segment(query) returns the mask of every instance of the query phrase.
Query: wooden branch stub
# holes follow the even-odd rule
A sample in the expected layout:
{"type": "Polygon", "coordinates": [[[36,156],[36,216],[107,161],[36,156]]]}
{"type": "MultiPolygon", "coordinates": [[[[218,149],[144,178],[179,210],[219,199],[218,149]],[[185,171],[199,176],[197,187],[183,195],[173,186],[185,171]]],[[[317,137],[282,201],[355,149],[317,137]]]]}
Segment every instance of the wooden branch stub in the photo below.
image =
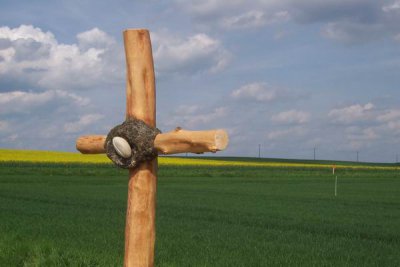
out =
{"type": "Polygon", "coordinates": [[[159,151],[160,154],[167,154],[188,153],[186,152],[197,153],[212,152],[214,153],[225,149],[229,141],[226,131],[219,129],[215,130],[203,131],[190,131],[184,130],[179,127],[173,131],[166,133],[157,135],[154,144],[155,148],[159,151]]]}
{"type": "Polygon", "coordinates": [[[76,141],[76,149],[82,153],[83,154],[97,154],[106,153],[105,149],[104,144],[105,146],[106,135],[89,135],[85,136],[80,136],[76,141]]]}
{"type": "MultiPolygon", "coordinates": [[[[198,153],[222,151],[227,147],[229,140],[228,136],[225,130],[220,129],[204,131],[190,131],[184,130],[179,127],[170,132],[158,134],[154,141],[154,146],[160,154],[164,154],[191,153],[198,153]]],[[[76,146],[77,150],[84,154],[96,154],[105,153],[104,145],[106,136],[96,135],[91,136],[82,136],[77,139],[76,146]]]]}

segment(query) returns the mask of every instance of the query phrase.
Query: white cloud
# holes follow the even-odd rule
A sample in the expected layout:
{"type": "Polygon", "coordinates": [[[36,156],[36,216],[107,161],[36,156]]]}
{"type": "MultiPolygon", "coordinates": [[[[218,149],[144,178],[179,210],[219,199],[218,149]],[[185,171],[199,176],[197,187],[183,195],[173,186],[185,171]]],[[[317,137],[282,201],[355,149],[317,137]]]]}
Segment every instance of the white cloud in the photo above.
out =
{"type": "Polygon", "coordinates": [[[296,110],[289,110],[273,115],[271,119],[272,121],[280,123],[295,124],[303,124],[308,122],[310,118],[310,114],[308,112],[296,110]]]}
{"type": "Polygon", "coordinates": [[[286,21],[289,19],[289,13],[286,11],[279,11],[273,14],[269,15],[262,11],[258,10],[252,10],[245,13],[239,15],[228,17],[222,19],[222,27],[229,29],[235,29],[256,28],[261,27],[269,24],[286,21]]]}
{"type": "Polygon", "coordinates": [[[190,13],[197,17],[208,17],[217,15],[225,12],[229,12],[231,10],[236,10],[236,8],[240,8],[248,1],[240,0],[232,0],[228,1],[218,0],[196,0],[192,1],[182,0],[176,0],[177,4],[185,10],[190,13]]]}
{"type": "Polygon", "coordinates": [[[174,110],[172,115],[168,116],[168,119],[163,122],[164,125],[169,128],[174,128],[178,126],[186,128],[193,129],[204,127],[210,127],[211,124],[215,123],[228,116],[228,107],[215,107],[209,111],[202,109],[198,106],[191,108],[187,106],[180,106],[174,110]]]}
{"type": "Polygon", "coordinates": [[[327,0],[323,1],[309,0],[264,0],[244,1],[240,0],[230,1],[217,1],[213,0],[197,1],[176,0],[177,5],[189,14],[199,27],[215,30],[216,25],[223,29],[262,28],[276,22],[282,22],[291,21],[300,24],[322,24],[322,36],[336,41],[353,44],[371,41],[398,33],[398,27],[400,20],[400,1],[352,0],[327,0]]]}
{"type": "Polygon", "coordinates": [[[11,41],[24,40],[32,40],[41,43],[47,44],[56,45],[57,43],[53,34],[49,32],[43,32],[40,28],[36,28],[31,25],[21,25],[19,28],[0,27],[0,38],[2,38],[7,39],[11,41]]]}
{"type": "Polygon", "coordinates": [[[400,121],[390,121],[388,124],[388,128],[392,130],[396,130],[394,131],[399,132],[400,130],[400,121]]]}
{"type": "Polygon", "coordinates": [[[17,134],[12,134],[8,136],[3,139],[7,142],[15,142],[19,137],[19,135],[17,134]]]}
{"type": "Polygon", "coordinates": [[[374,105],[372,103],[368,103],[364,105],[362,105],[358,104],[338,109],[334,109],[329,112],[328,116],[332,118],[334,122],[347,123],[352,123],[358,121],[366,120],[368,119],[372,119],[373,114],[370,113],[374,109],[374,105]]]}
{"type": "Polygon", "coordinates": [[[359,43],[376,39],[385,34],[384,28],[384,24],[367,24],[358,22],[346,21],[338,21],[336,22],[331,22],[325,25],[322,29],[321,34],[326,38],[341,42],[350,44],[355,43],[359,43]]]}
{"type": "Polygon", "coordinates": [[[386,110],[384,113],[377,116],[377,121],[381,122],[383,123],[381,127],[382,128],[386,127],[386,129],[389,133],[390,132],[400,133],[400,110],[398,109],[389,109],[391,110],[386,110]]]}
{"type": "Polygon", "coordinates": [[[6,121],[0,121],[0,132],[4,132],[4,131],[8,130],[9,126],[9,123],[6,121]]]}
{"type": "Polygon", "coordinates": [[[258,28],[273,23],[286,21],[289,19],[290,15],[287,10],[283,9],[281,2],[276,0],[266,1],[261,0],[251,1],[236,0],[230,1],[214,1],[216,0],[194,1],[176,0],[177,5],[193,17],[195,22],[202,27],[205,26],[210,29],[215,29],[215,25],[221,29],[231,29],[258,28]]]}
{"type": "Polygon", "coordinates": [[[382,10],[385,12],[387,12],[400,11],[400,1],[395,1],[389,4],[383,5],[382,10]]]}
{"type": "Polygon", "coordinates": [[[89,99],[74,92],[84,88],[107,87],[108,82],[115,83],[113,76],[116,65],[112,55],[115,55],[115,44],[113,38],[96,28],[78,35],[76,43],[68,44],[60,43],[52,33],[30,25],[23,25],[14,28],[0,27],[0,122],[4,119],[8,122],[1,127],[6,130],[0,137],[3,146],[30,148],[52,149],[69,148],[76,136],[69,133],[82,127],[95,117],[83,117],[76,126],[71,123],[66,125],[67,134],[64,130],[64,124],[83,112],[87,113],[92,112],[89,99]]]}
{"type": "Polygon", "coordinates": [[[274,100],[277,96],[277,91],[275,88],[271,88],[265,83],[252,83],[239,87],[241,88],[235,90],[231,93],[231,97],[235,99],[244,100],[253,100],[262,102],[266,102],[274,100]]]}
{"type": "Polygon", "coordinates": [[[378,121],[387,122],[394,120],[400,120],[400,109],[392,109],[385,112],[377,117],[378,121]]]}
{"type": "Polygon", "coordinates": [[[376,132],[372,127],[364,128],[353,126],[352,127],[348,127],[344,130],[347,134],[348,139],[352,140],[356,140],[360,141],[362,140],[367,141],[372,140],[377,138],[378,136],[376,132]]]}
{"type": "Polygon", "coordinates": [[[193,114],[199,111],[200,109],[201,108],[197,105],[181,105],[177,107],[174,112],[177,115],[188,115],[193,114]]]}
{"type": "Polygon", "coordinates": [[[267,138],[271,140],[284,140],[284,139],[296,137],[303,136],[307,133],[307,130],[305,128],[298,126],[294,127],[292,127],[287,129],[279,130],[272,131],[267,134],[267,138]]]}
{"type": "Polygon", "coordinates": [[[371,0],[327,0],[323,1],[309,0],[304,0],[300,1],[296,0],[254,0],[250,1],[238,0],[228,1],[230,0],[196,0],[192,1],[182,0],[175,0],[179,7],[183,9],[197,19],[202,18],[205,20],[211,17],[225,17],[234,14],[242,13],[251,10],[259,10],[268,13],[273,13],[281,11],[285,11],[291,14],[297,20],[304,22],[326,21],[328,19],[340,18],[344,15],[358,15],[372,8],[378,9],[381,8],[379,1],[371,0]]]}
{"type": "Polygon", "coordinates": [[[229,110],[225,107],[217,107],[210,113],[195,115],[190,118],[189,119],[188,121],[189,125],[195,126],[197,125],[210,123],[211,122],[224,117],[227,115],[228,111],[229,110]]]}
{"type": "Polygon", "coordinates": [[[15,49],[10,47],[9,48],[3,49],[0,50],[0,61],[9,62],[12,60],[15,55],[15,49]]]}
{"type": "Polygon", "coordinates": [[[379,138],[379,135],[377,134],[375,129],[371,127],[366,128],[354,127],[349,127],[345,129],[346,137],[352,149],[360,149],[371,145],[371,142],[379,138]]]}
{"type": "Polygon", "coordinates": [[[12,92],[0,93],[0,114],[23,113],[27,113],[32,112],[32,110],[40,107],[44,107],[48,108],[48,105],[51,104],[58,106],[63,102],[67,104],[72,104],[78,106],[84,106],[88,104],[89,100],[80,96],[60,90],[51,90],[43,92],[37,93],[33,92],[13,91],[12,92]]]}
{"type": "Polygon", "coordinates": [[[39,87],[49,89],[54,89],[54,87],[69,89],[74,89],[85,88],[95,86],[106,82],[114,77],[116,66],[110,54],[115,54],[115,40],[110,36],[96,28],[86,32],[81,33],[77,35],[78,44],[63,44],[58,42],[53,34],[34,27],[31,25],[22,25],[16,28],[0,27],[0,38],[3,42],[0,51],[0,74],[18,80],[24,77],[24,81],[29,82],[32,88],[39,87]]]}
{"type": "Polygon", "coordinates": [[[89,114],[81,116],[79,120],[74,122],[69,122],[64,124],[64,128],[65,132],[70,133],[76,133],[81,131],[87,127],[88,126],[93,124],[103,118],[103,115],[99,114],[89,114]]]}
{"type": "Polygon", "coordinates": [[[274,34],[273,39],[276,40],[280,40],[284,38],[289,34],[285,31],[279,30],[281,31],[278,31],[274,34]]]}
{"type": "Polygon", "coordinates": [[[79,47],[84,50],[86,50],[92,48],[97,48],[101,49],[114,46],[116,42],[115,41],[114,39],[104,32],[96,28],[91,29],[91,30],[77,34],[77,38],[79,47]]]}
{"type": "Polygon", "coordinates": [[[173,37],[169,34],[164,32],[165,33],[153,33],[152,38],[154,46],[154,59],[157,72],[164,73],[180,73],[193,74],[206,71],[216,72],[225,68],[229,62],[231,56],[228,51],[225,50],[220,42],[203,33],[196,34],[185,38],[173,37]]]}

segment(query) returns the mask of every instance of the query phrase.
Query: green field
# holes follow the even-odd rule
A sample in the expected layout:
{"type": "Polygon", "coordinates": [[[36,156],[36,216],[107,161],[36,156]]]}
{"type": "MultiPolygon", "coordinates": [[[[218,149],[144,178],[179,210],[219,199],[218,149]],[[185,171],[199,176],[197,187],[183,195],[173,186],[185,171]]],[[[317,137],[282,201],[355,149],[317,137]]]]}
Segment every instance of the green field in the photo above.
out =
{"type": "MultiPolygon", "coordinates": [[[[334,178],[329,168],[296,168],[252,166],[182,166],[172,165],[160,165],[158,182],[157,205],[156,266],[400,266],[400,173],[396,168],[379,170],[343,168],[337,171],[338,181],[338,196],[334,197],[334,178]]],[[[127,173],[108,164],[88,164],[66,163],[62,164],[2,162],[0,166],[0,266],[122,266],[127,185],[127,173]]]]}

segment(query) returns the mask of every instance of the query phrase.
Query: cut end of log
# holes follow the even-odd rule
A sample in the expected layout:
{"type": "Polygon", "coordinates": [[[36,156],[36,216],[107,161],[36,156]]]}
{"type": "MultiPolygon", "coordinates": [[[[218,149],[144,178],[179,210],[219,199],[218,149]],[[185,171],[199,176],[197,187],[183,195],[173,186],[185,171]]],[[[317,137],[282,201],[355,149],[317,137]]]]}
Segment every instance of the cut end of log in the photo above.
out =
{"type": "Polygon", "coordinates": [[[105,153],[105,149],[104,147],[106,136],[102,135],[89,135],[87,136],[83,136],[79,137],[76,141],[76,149],[82,153],[85,154],[94,154],[105,153]]]}
{"type": "Polygon", "coordinates": [[[149,32],[149,30],[145,28],[126,28],[128,29],[124,29],[123,32],[127,32],[130,31],[134,32],[138,32],[142,31],[149,32]]]}
{"type": "Polygon", "coordinates": [[[215,140],[216,150],[219,151],[224,150],[227,146],[229,142],[229,138],[227,133],[225,130],[219,129],[215,131],[215,140]]]}

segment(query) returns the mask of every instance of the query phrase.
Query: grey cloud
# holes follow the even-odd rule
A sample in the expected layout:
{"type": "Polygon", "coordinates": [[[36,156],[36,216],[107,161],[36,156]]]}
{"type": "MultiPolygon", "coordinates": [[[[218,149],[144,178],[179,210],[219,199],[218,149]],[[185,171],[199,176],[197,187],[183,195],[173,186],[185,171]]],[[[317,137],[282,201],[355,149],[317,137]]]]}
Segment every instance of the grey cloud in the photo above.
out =
{"type": "Polygon", "coordinates": [[[162,129],[172,129],[178,126],[190,129],[199,129],[222,128],[226,129],[230,135],[230,145],[227,151],[221,154],[227,153],[229,155],[251,155],[252,145],[267,142],[270,147],[289,149],[296,141],[303,144],[308,139],[307,135],[310,131],[306,124],[311,121],[311,114],[297,109],[293,110],[289,108],[295,106],[300,99],[292,96],[296,94],[290,91],[271,86],[264,82],[252,82],[237,88],[233,88],[224,95],[214,99],[208,103],[195,103],[182,105],[160,114],[159,124],[162,129]],[[272,116],[276,116],[276,121],[271,121],[272,116]],[[282,112],[275,111],[284,109],[282,112]]]}
{"type": "Polygon", "coordinates": [[[227,1],[216,1],[212,0],[198,1],[193,1],[177,0],[176,2],[178,6],[192,16],[197,23],[202,28],[215,29],[215,26],[225,29],[243,29],[255,27],[257,28],[274,22],[284,21],[287,20],[288,15],[285,9],[281,9],[278,1],[272,1],[265,3],[262,1],[245,1],[241,0],[227,1]]]}
{"type": "Polygon", "coordinates": [[[200,129],[203,127],[210,127],[216,123],[221,121],[228,116],[229,112],[228,108],[224,106],[214,106],[207,109],[205,107],[201,108],[198,106],[180,106],[170,112],[168,119],[162,117],[162,126],[168,129],[172,129],[176,127],[183,127],[189,129],[200,129]]]}
{"type": "Polygon", "coordinates": [[[16,40],[11,42],[10,47],[12,47],[15,49],[15,53],[14,57],[17,62],[26,61],[32,61],[47,57],[50,55],[51,45],[43,43],[41,43],[32,39],[18,39],[16,40]]]}
{"type": "Polygon", "coordinates": [[[382,1],[366,0],[330,0],[320,1],[312,0],[298,1],[292,0],[294,1],[286,1],[286,5],[290,11],[294,19],[302,23],[328,22],[351,18],[351,20],[368,22],[377,20],[380,15],[382,1]]]}
{"type": "Polygon", "coordinates": [[[293,22],[301,24],[321,24],[321,28],[322,36],[335,41],[352,44],[367,42],[385,37],[394,37],[400,34],[398,28],[400,22],[399,1],[349,0],[328,0],[324,1],[310,0],[298,1],[294,0],[272,1],[235,1],[231,4],[230,1],[217,1],[209,0],[205,1],[196,2],[192,5],[190,1],[178,1],[181,6],[192,16],[199,25],[208,26],[208,30],[215,30],[215,25],[219,25],[223,28],[237,29],[248,28],[260,28],[275,22],[283,22],[291,20],[293,22]]]}
{"type": "Polygon", "coordinates": [[[8,39],[4,38],[0,38],[0,50],[3,50],[9,48],[12,44],[12,42],[8,39]]]}
{"type": "MultiPolygon", "coordinates": [[[[119,105],[109,104],[110,108],[91,105],[88,98],[92,89],[100,90],[122,84],[124,80],[123,47],[107,34],[97,28],[77,34],[76,42],[65,44],[58,41],[53,34],[29,25],[22,25],[16,28],[0,27],[0,58],[0,120],[1,124],[0,143],[1,147],[53,149],[72,149],[75,138],[90,128],[91,132],[106,133],[109,123],[98,124],[100,120],[114,118],[111,114],[119,105]]],[[[154,56],[158,73],[162,76],[167,74],[192,75],[198,73],[215,73],[225,68],[231,57],[220,41],[205,34],[201,33],[174,39],[153,37],[154,56]],[[157,55],[157,49],[163,52],[157,55]]],[[[177,123],[191,128],[215,123],[228,114],[224,107],[215,107],[211,111],[203,109],[194,109],[179,120],[169,120],[168,126],[177,123]]],[[[110,94],[103,90],[93,97],[94,101],[104,100],[110,94]]],[[[114,98],[119,99],[123,91],[114,98]]]]}
{"type": "Polygon", "coordinates": [[[345,129],[345,135],[348,142],[350,148],[357,150],[362,148],[366,148],[372,145],[374,140],[378,139],[380,137],[379,136],[374,129],[375,128],[369,127],[365,128],[355,127],[349,127],[345,129]]]}
{"type": "Polygon", "coordinates": [[[383,11],[386,12],[399,11],[400,9],[400,1],[394,1],[394,2],[384,5],[382,8],[383,11]]]}
{"type": "MultiPolygon", "coordinates": [[[[385,142],[393,142],[400,137],[400,110],[387,108],[383,105],[377,106],[371,103],[356,104],[334,108],[318,114],[305,111],[295,107],[299,107],[299,99],[288,98],[287,102],[277,101],[277,97],[272,101],[268,101],[271,97],[263,98],[264,82],[247,84],[261,89],[243,90],[235,89],[231,91],[231,98],[224,97],[224,104],[228,111],[225,116],[217,120],[215,125],[224,125],[230,134],[231,144],[228,152],[234,154],[247,154],[256,156],[258,144],[262,145],[263,156],[302,157],[312,157],[313,147],[318,145],[318,157],[322,155],[340,155],[344,158],[351,160],[355,151],[373,151],[384,145],[385,142]],[[232,92],[237,92],[237,98],[232,97],[232,92]]],[[[196,108],[194,114],[200,113],[196,108]]],[[[246,85],[241,88],[252,88],[246,85]]]]}
{"type": "Polygon", "coordinates": [[[181,8],[197,17],[201,17],[205,19],[209,19],[209,18],[236,11],[236,9],[240,8],[248,1],[240,0],[221,1],[209,0],[197,0],[193,1],[183,0],[175,0],[176,4],[181,8]]]}
{"type": "Polygon", "coordinates": [[[6,132],[4,131],[8,130],[9,126],[9,123],[6,121],[1,121],[0,119],[0,133],[2,132],[6,132]]]}
{"type": "Polygon", "coordinates": [[[97,113],[96,108],[90,105],[88,99],[69,92],[57,90],[51,90],[42,92],[22,92],[22,91],[3,93],[0,94],[0,120],[2,126],[0,132],[0,146],[27,149],[66,149],[71,150],[74,146],[74,141],[78,135],[89,128],[95,132],[104,133],[101,124],[97,125],[94,123],[103,117],[97,113]]]}
{"type": "Polygon", "coordinates": [[[326,24],[322,29],[321,34],[325,37],[330,39],[348,44],[354,44],[361,43],[378,39],[386,35],[385,28],[384,24],[365,24],[357,22],[347,21],[340,21],[326,24]]]}
{"type": "Polygon", "coordinates": [[[341,144],[337,147],[343,150],[353,151],[358,150],[371,150],[378,149],[385,145],[391,148],[394,145],[398,142],[400,135],[400,111],[397,109],[385,108],[384,106],[376,107],[371,103],[363,105],[357,104],[337,109],[332,109],[329,113],[330,120],[334,121],[326,128],[335,133],[333,134],[328,132],[327,136],[330,136],[330,142],[334,145],[341,144]],[[333,141],[338,138],[340,140],[333,141]],[[339,121],[339,124],[334,123],[339,121]]]}
{"type": "Polygon", "coordinates": [[[400,13],[395,14],[385,11],[387,4],[391,1],[356,0],[344,1],[331,0],[333,1],[297,1],[293,3],[291,15],[300,23],[323,23],[321,32],[324,37],[340,42],[351,44],[367,42],[379,39],[385,37],[392,37],[399,31],[397,26],[400,21],[400,13]]]}
{"type": "Polygon", "coordinates": [[[288,127],[284,129],[282,129],[270,131],[267,134],[267,138],[270,139],[274,140],[276,139],[282,142],[288,139],[292,139],[292,141],[294,137],[300,137],[305,136],[308,132],[307,128],[306,128],[302,126],[296,126],[294,127],[288,127]]]}
{"type": "Polygon", "coordinates": [[[290,14],[286,11],[278,11],[271,14],[268,14],[263,11],[257,10],[251,10],[247,12],[242,14],[223,18],[220,23],[223,28],[232,29],[237,29],[258,28],[267,25],[279,22],[284,22],[290,19],[290,14]]]}
{"type": "Polygon", "coordinates": [[[368,103],[364,105],[356,104],[349,106],[341,108],[331,109],[333,110],[329,111],[328,116],[335,122],[350,124],[360,121],[370,120],[375,117],[374,116],[374,110],[375,106],[371,103],[368,103]]]}
{"type": "Polygon", "coordinates": [[[60,90],[51,90],[47,91],[37,93],[35,92],[11,91],[13,92],[0,93],[0,115],[14,114],[18,114],[22,113],[27,114],[39,109],[45,109],[46,113],[50,107],[58,108],[58,106],[67,105],[84,106],[88,104],[89,100],[80,96],[60,90]]]}
{"type": "MultiPolygon", "coordinates": [[[[378,114],[376,120],[380,123],[379,130],[388,134],[400,135],[400,110],[398,109],[388,109],[378,114]]],[[[400,137],[399,135],[397,138],[400,137]]]]}
{"type": "Polygon", "coordinates": [[[302,124],[307,123],[310,119],[310,113],[308,112],[299,110],[291,109],[292,110],[283,111],[277,114],[274,114],[271,119],[274,122],[286,124],[302,124]]]}
{"type": "Polygon", "coordinates": [[[376,118],[379,120],[377,121],[388,122],[395,120],[400,120],[400,109],[391,109],[384,112],[376,118]]]}
{"type": "Polygon", "coordinates": [[[86,128],[86,127],[91,125],[97,122],[103,118],[104,116],[100,114],[87,114],[80,117],[79,120],[71,122],[68,122],[64,124],[64,129],[66,133],[76,133],[80,132],[86,128]]]}

